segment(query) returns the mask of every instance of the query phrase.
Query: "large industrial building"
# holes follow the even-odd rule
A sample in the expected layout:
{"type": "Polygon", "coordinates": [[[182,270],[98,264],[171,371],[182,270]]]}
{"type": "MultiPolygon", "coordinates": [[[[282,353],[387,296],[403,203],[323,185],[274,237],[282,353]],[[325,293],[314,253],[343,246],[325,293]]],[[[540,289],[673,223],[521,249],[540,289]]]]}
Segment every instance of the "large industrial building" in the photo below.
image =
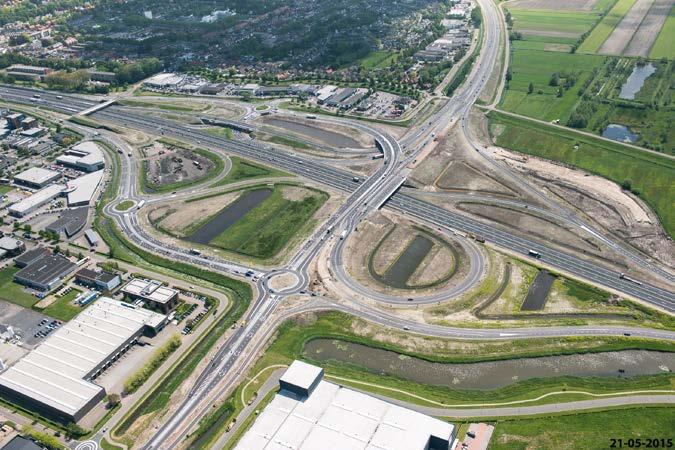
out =
{"type": "Polygon", "coordinates": [[[100,147],[95,142],[87,141],[74,146],[64,152],[64,154],[56,158],[56,162],[65,166],[88,172],[94,172],[103,169],[105,164],[103,153],[100,147]]]}
{"type": "Polygon", "coordinates": [[[14,176],[14,183],[18,185],[25,186],[34,189],[40,189],[57,180],[61,177],[61,173],[54,171],[37,167],[32,167],[14,176]]]}
{"type": "Polygon", "coordinates": [[[135,343],[144,334],[154,335],[166,324],[166,316],[105,297],[102,297],[69,322],[56,330],[33,350],[0,375],[0,396],[52,419],[66,423],[72,421],[77,422],[105,397],[106,393],[104,388],[92,381],[135,343]]]}
{"type": "Polygon", "coordinates": [[[161,282],[154,280],[135,278],[122,288],[122,292],[126,295],[135,300],[141,300],[147,303],[149,307],[161,311],[166,314],[175,308],[178,302],[178,291],[165,286],[161,282]]]}
{"type": "Polygon", "coordinates": [[[72,262],[67,258],[61,255],[57,254],[44,253],[43,255],[26,266],[14,274],[14,281],[22,285],[41,291],[48,291],[56,287],[64,281],[76,268],[76,264],[72,262]]]}
{"type": "Polygon", "coordinates": [[[295,360],[280,379],[281,390],[259,416],[235,447],[236,450],[286,449],[293,450],[448,450],[456,435],[456,428],[451,424],[365,394],[323,380],[323,371],[318,367],[295,360]]]}
{"type": "Polygon", "coordinates": [[[87,174],[68,182],[65,190],[68,204],[71,207],[89,205],[103,177],[104,170],[98,170],[98,171],[87,174]]]}
{"type": "Polygon", "coordinates": [[[36,192],[30,196],[8,207],[8,213],[16,217],[23,217],[31,213],[61,195],[64,189],[62,185],[54,184],[46,187],[36,192]]]}

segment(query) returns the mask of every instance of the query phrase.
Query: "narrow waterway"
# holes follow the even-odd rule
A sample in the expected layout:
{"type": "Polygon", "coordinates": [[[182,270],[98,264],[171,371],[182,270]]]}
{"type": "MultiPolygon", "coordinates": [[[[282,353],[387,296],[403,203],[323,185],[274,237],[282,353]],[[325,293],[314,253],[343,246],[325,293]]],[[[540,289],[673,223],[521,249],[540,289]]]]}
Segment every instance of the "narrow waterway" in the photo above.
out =
{"type": "Polygon", "coordinates": [[[452,364],[436,363],[402,355],[389,351],[347,342],[327,339],[316,339],[307,343],[304,350],[305,356],[318,361],[337,361],[353,364],[377,373],[389,374],[423,384],[440,385],[464,389],[495,389],[520,381],[535,378],[548,378],[566,376],[591,377],[629,377],[662,373],[675,368],[675,353],[637,350],[518,359],[464,364],[452,364]]]}

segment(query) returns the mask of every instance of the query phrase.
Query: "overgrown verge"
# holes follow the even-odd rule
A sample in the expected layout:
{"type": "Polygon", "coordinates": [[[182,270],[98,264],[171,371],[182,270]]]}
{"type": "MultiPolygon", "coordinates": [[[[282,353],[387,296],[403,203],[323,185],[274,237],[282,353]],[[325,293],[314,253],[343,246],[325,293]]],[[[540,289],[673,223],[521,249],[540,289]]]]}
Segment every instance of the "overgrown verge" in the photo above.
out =
{"type": "Polygon", "coordinates": [[[124,384],[124,391],[126,394],[130,394],[138,390],[169,357],[181,344],[181,338],[177,335],[173,335],[169,340],[160,347],[156,349],[142,368],[137,371],[126,380],[124,384]]]}

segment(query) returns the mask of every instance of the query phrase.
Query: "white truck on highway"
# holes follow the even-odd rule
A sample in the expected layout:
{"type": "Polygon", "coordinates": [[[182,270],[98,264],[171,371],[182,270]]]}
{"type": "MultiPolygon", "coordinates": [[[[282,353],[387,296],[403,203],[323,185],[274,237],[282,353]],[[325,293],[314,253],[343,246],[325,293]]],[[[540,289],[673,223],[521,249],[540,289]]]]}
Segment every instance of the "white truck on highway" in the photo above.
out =
{"type": "Polygon", "coordinates": [[[348,232],[348,230],[346,229],[342,231],[340,235],[340,239],[342,240],[347,236],[348,232]]]}
{"type": "Polygon", "coordinates": [[[537,258],[541,258],[541,254],[537,251],[531,249],[529,250],[528,251],[528,255],[537,258]]]}

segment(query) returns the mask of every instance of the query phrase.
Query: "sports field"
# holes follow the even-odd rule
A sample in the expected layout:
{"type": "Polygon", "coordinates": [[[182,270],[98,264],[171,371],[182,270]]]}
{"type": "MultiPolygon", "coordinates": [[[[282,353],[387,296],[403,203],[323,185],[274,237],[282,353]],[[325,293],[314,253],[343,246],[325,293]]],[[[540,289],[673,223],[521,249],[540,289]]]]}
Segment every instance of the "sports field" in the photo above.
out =
{"type": "Polygon", "coordinates": [[[637,0],[619,0],[604,18],[600,21],[589,35],[578,48],[577,52],[582,53],[596,53],[622,19],[635,3],[637,0]]]}

